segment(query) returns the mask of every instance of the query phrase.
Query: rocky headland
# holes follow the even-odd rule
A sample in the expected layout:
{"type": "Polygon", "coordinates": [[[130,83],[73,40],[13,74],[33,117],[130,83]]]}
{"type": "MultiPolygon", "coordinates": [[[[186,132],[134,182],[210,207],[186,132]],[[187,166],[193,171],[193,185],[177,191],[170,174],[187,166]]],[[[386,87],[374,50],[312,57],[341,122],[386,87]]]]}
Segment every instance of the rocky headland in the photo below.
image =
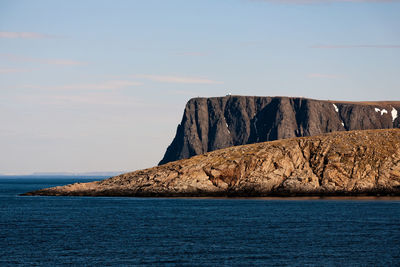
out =
{"type": "Polygon", "coordinates": [[[224,97],[202,98],[192,98],[186,105],[181,122],[177,128],[176,135],[159,164],[161,165],[173,161],[187,158],[227,147],[297,137],[318,135],[330,132],[373,129],[387,129],[400,127],[400,119],[398,115],[400,111],[400,101],[360,102],[327,101],[302,98],[286,97],[229,96],[224,97]]]}
{"type": "MultiPolygon", "coordinates": [[[[344,131],[309,137],[298,137],[281,140],[238,146],[234,146],[147,169],[124,174],[100,181],[74,184],[44,189],[28,193],[24,195],[69,196],[125,196],[148,197],[221,196],[333,196],[348,195],[352,196],[367,195],[400,195],[400,129],[344,131]]],[[[346,109],[342,105],[342,112],[346,109]]],[[[334,122],[323,122],[328,124],[334,122]]]]}

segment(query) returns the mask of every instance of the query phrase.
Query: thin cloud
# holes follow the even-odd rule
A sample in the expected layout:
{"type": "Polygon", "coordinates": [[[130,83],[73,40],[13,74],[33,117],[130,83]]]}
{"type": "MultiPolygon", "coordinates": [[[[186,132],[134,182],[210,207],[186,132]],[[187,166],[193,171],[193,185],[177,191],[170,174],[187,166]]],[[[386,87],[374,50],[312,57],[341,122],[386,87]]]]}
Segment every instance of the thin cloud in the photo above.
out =
{"type": "Polygon", "coordinates": [[[142,85],[142,83],[134,81],[116,80],[112,80],[114,81],[106,81],[102,83],[97,83],[79,84],[67,85],[55,87],[56,89],[71,90],[115,90],[125,88],[127,87],[138,86],[142,85]]]}
{"type": "Polygon", "coordinates": [[[309,78],[327,78],[332,79],[341,77],[339,75],[331,74],[315,73],[311,73],[306,76],[309,78]]]}
{"type": "Polygon", "coordinates": [[[47,104],[59,105],[62,104],[75,104],[96,105],[114,105],[118,106],[127,105],[134,103],[133,101],[122,97],[117,97],[106,94],[87,94],[83,95],[62,95],[48,96],[46,100],[47,100],[47,104]]]}
{"type": "Polygon", "coordinates": [[[49,90],[58,90],[73,91],[78,90],[78,91],[82,90],[95,91],[105,91],[116,90],[129,87],[142,85],[142,83],[134,81],[124,80],[114,80],[110,81],[107,81],[99,83],[91,83],[73,84],[63,85],[49,86],[27,85],[22,86],[25,88],[29,88],[49,90]]]}
{"type": "Polygon", "coordinates": [[[176,55],[185,56],[197,56],[199,57],[208,55],[207,53],[201,52],[179,52],[177,53],[176,54],[176,55]]]}
{"type": "Polygon", "coordinates": [[[79,61],[64,59],[51,59],[45,60],[47,59],[43,59],[39,61],[46,64],[55,65],[80,65],[87,64],[87,63],[79,61]]]}
{"type": "Polygon", "coordinates": [[[32,32],[11,32],[1,31],[0,34],[0,38],[15,39],[40,39],[51,38],[55,38],[55,36],[40,33],[32,32]]]}
{"type": "Polygon", "coordinates": [[[18,96],[18,100],[22,102],[35,103],[41,105],[54,105],[59,107],[65,105],[65,106],[76,105],[83,105],[85,106],[90,105],[113,106],[131,106],[132,104],[136,104],[136,100],[131,97],[112,93],[108,92],[88,92],[90,93],[78,94],[58,94],[40,95],[36,94],[26,95],[26,94],[18,96]]]}
{"type": "Polygon", "coordinates": [[[79,65],[84,65],[88,63],[86,62],[79,61],[67,59],[49,59],[30,57],[26,56],[22,56],[10,54],[0,54],[0,57],[4,58],[8,60],[19,62],[29,62],[45,64],[54,65],[64,65],[68,66],[79,65]]]}
{"type": "Polygon", "coordinates": [[[192,77],[181,76],[161,75],[155,75],[141,74],[139,75],[133,75],[134,78],[144,79],[162,83],[167,83],[188,84],[223,84],[223,82],[212,80],[206,78],[192,77]]]}
{"type": "Polygon", "coordinates": [[[46,105],[67,106],[72,105],[76,106],[89,105],[116,106],[120,107],[125,106],[133,106],[137,107],[144,104],[137,101],[129,95],[125,94],[121,89],[130,88],[135,86],[139,86],[143,83],[131,80],[108,80],[108,81],[89,83],[82,83],[58,85],[38,85],[26,84],[19,87],[33,89],[33,90],[24,91],[17,94],[17,99],[23,103],[35,103],[39,105],[46,105]]]}
{"type": "Polygon", "coordinates": [[[182,90],[173,90],[168,92],[170,93],[169,94],[173,95],[177,95],[192,96],[197,96],[200,94],[197,92],[182,90]]]}
{"type": "Polygon", "coordinates": [[[268,43],[264,41],[245,41],[247,42],[242,42],[241,41],[240,46],[245,47],[263,47],[267,45],[268,43]]]}
{"type": "Polygon", "coordinates": [[[24,69],[8,68],[0,68],[0,74],[16,73],[29,71],[30,70],[24,69]]]}
{"type": "Polygon", "coordinates": [[[311,48],[328,49],[332,49],[349,48],[390,48],[400,48],[400,45],[372,45],[364,44],[361,44],[357,45],[317,45],[311,46],[311,48]]]}

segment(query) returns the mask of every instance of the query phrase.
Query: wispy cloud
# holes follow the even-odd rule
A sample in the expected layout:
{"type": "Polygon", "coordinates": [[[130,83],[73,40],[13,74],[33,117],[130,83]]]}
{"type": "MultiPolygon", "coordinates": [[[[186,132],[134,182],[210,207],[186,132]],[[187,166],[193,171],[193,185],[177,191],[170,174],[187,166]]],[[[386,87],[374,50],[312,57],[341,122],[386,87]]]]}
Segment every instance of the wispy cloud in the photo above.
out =
{"type": "Polygon", "coordinates": [[[132,80],[108,80],[104,81],[85,83],[62,84],[54,85],[49,85],[27,84],[19,86],[19,88],[25,88],[33,90],[27,90],[17,91],[16,96],[16,101],[23,103],[34,103],[38,105],[46,105],[62,107],[73,105],[76,107],[84,107],[89,105],[104,106],[112,106],[125,107],[133,105],[138,106],[142,104],[136,101],[136,99],[131,96],[132,94],[123,89],[129,89],[136,86],[140,86],[142,83],[132,80]]]}
{"type": "Polygon", "coordinates": [[[264,47],[269,44],[267,43],[269,42],[261,41],[244,41],[246,42],[242,42],[241,41],[240,46],[245,47],[264,47]]]}
{"type": "Polygon", "coordinates": [[[0,38],[17,39],[17,38],[24,39],[40,39],[51,38],[55,38],[55,36],[51,35],[44,34],[40,33],[32,32],[12,32],[0,31],[0,38]]]}
{"type": "Polygon", "coordinates": [[[20,72],[24,72],[29,71],[28,69],[24,69],[10,68],[0,68],[0,74],[16,73],[20,72]]]}
{"type": "Polygon", "coordinates": [[[20,103],[34,103],[40,105],[51,105],[60,107],[73,105],[78,106],[96,105],[105,106],[119,106],[117,107],[128,106],[134,104],[138,104],[134,98],[128,96],[124,96],[110,92],[86,92],[88,93],[70,94],[27,94],[19,95],[17,98],[20,103]]]}
{"type": "Polygon", "coordinates": [[[199,57],[208,55],[207,53],[201,52],[177,52],[176,55],[183,56],[194,56],[199,57]]]}
{"type": "Polygon", "coordinates": [[[250,0],[248,1],[255,2],[265,2],[276,3],[295,4],[312,4],[341,3],[389,3],[400,2],[400,0],[250,0]]]}
{"type": "Polygon", "coordinates": [[[95,94],[73,95],[54,95],[46,97],[44,103],[49,104],[57,105],[64,104],[75,104],[96,105],[114,105],[118,106],[127,105],[134,103],[134,101],[127,99],[123,97],[111,96],[108,94],[100,94],[95,94]]]}
{"type": "Polygon", "coordinates": [[[199,94],[198,92],[183,90],[171,90],[173,91],[169,91],[169,94],[173,95],[177,95],[192,96],[198,96],[199,94]]]}
{"type": "Polygon", "coordinates": [[[400,45],[391,45],[367,44],[359,44],[357,45],[317,45],[311,46],[311,48],[328,49],[333,49],[350,48],[400,48],[400,45]]]}
{"type": "Polygon", "coordinates": [[[76,84],[58,85],[50,86],[28,85],[24,85],[23,88],[31,88],[48,90],[55,91],[53,90],[78,91],[84,90],[89,91],[105,91],[116,90],[129,87],[142,85],[142,83],[134,81],[124,80],[112,80],[110,81],[106,81],[98,83],[86,83],[76,84]]]}
{"type": "Polygon", "coordinates": [[[38,61],[46,64],[57,65],[80,65],[87,64],[87,63],[79,61],[64,59],[37,59],[38,61]]]}
{"type": "Polygon", "coordinates": [[[132,77],[140,79],[144,79],[163,83],[168,83],[189,84],[223,84],[223,82],[213,80],[205,78],[195,77],[180,76],[166,75],[155,75],[143,74],[139,74],[137,75],[132,75],[132,77]]]}
{"type": "Polygon", "coordinates": [[[315,73],[311,73],[306,76],[309,78],[327,78],[332,79],[342,77],[339,75],[331,74],[315,73]]]}
{"type": "Polygon", "coordinates": [[[26,56],[22,56],[10,54],[0,54],[0,58],[2,58],[13,61],[22,62],[29,62],[45,64],[54,65],[64,65],[68,66],[77,65],[82,65],[87,64],[87,62],[77,61],[78,60],[62,59],[52,59],[38,58],[26,56]]]}

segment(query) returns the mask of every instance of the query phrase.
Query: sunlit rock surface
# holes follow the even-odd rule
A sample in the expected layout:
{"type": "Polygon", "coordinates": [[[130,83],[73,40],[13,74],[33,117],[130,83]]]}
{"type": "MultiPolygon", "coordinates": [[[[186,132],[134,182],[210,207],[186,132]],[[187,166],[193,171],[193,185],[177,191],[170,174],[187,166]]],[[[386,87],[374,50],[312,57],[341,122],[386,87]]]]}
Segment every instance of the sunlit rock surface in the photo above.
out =
{"type": "Polygon", "coordinates": [[[187,196],[301,196],[324,195],[400,195],[400,129],[389,130],[373,130],[338,132],[318,136],[287,139],[226,148],[190,158],[168,163],[160,166],[124,174],[101,181],[86,183],[81,183],[33,191],[26,195],[107,196],[174,196],[180,197],[187,196]]]}
{"type": "Polygon", "coordinates": [[[182,120],[177,129],[176,135],[159,164],[186,158],[212,151],[232,146],[297,137],[318,135],[331,132],[339,131],[400,128],[400,120],[397,115],[397,111],[400,110],[400,102],[391,101],[369,102],[352,102],[326,101],[301,98],[277,97],[235,96],[228,96],[224,97],[202,98],[191,99],[186,106],[182,120]]]}

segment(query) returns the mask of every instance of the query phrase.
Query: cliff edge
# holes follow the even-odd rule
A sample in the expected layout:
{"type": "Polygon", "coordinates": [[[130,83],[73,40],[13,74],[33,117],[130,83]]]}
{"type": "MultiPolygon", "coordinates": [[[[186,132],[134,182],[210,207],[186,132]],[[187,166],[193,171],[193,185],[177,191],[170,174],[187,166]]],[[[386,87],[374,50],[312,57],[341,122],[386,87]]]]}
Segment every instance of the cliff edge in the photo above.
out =
{"type": "Polygon", "coordinates": [[[400,195],[400,129],[391,129],[387,130],[373,130],[338,132],[316,136],[295,138],[240,146],[235,146],[215,151],[151,168],[124,174],[101,181],[86,183],[81,183],[44,189],[24,194],[27,195],[104,196],[125,196],[150,197],[163,196],[167,197],[180,196],[272,196],[353,195],[400,195]]]}
{"type": "Polygon", "coordinates": [[[400,102],[349,102],[316,100],[303,98],[281,97],[233,96],[226,97],[196,98],[189,100],[185,108],[182,120],[177,128],[176,135],[159,164],[160,165],[173,161],[188,158],[208,152],[228,147],[289,138],[318,135],[329,132],[374,129],[400,128],[400,120],[397,114],[400,110],[400,102]]]}

